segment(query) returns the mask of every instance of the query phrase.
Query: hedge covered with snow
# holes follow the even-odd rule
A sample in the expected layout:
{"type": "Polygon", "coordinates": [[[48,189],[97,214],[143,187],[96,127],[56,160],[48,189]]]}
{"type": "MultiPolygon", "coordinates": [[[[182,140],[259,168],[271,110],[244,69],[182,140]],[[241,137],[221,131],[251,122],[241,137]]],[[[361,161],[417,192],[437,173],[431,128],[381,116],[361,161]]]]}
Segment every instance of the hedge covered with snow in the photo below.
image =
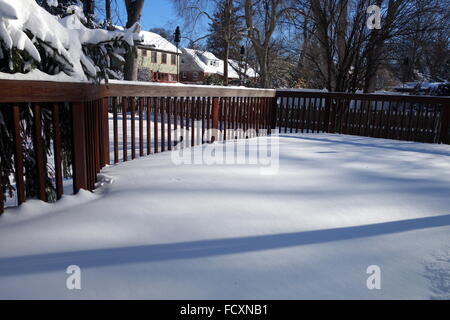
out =
{"type": "MultiPolygon", "coordinates": [[[[139,40],[138,25],[126,30],[111,31],[100,29],[88,29],[82,22],[83,18],[83,10],[77,6],[69,5],[67,15],[62,18],[51,14],[37,4],[35,0],[0,0],[0,72],[7,73],[27,73],[34,69],[50,75],[59,76],[63,75],[77,81],[98,80],[121,77],[121,65],[128,50],[132,50],[135,40],[139,40]]],[[[57,1],[52,3],[57,5],[57,1]]]]}

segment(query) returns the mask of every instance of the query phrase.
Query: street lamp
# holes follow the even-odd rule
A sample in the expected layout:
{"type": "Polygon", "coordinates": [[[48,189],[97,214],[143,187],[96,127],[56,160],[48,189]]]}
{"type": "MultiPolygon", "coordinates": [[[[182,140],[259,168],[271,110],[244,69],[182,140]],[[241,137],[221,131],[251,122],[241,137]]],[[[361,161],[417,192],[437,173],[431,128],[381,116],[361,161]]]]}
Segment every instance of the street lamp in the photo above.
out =
{"type": "Polygon", "coordinates": [[[177,81],[181,83],[179,75],[180,73],[179,67],[180,61],[179,49],[179,45],[181,40],[181,35],[180,28],[181,27],[177,26],[174,35],[174,40],[176,44],[177,50],[178,59],[177,60],[177,81]]]}
{"type": "Polygon", "coordinates": [[[241,82],[240,85],[242,86],[243,79],[244,75],[242,74],[243,66],[243,61],[245,53],[245,47],[243,46],[241,46],[240,51],[240,59],[241,57],[240,66],[240,72],[239,72],[241,80],[239,81],[241,82]]]}

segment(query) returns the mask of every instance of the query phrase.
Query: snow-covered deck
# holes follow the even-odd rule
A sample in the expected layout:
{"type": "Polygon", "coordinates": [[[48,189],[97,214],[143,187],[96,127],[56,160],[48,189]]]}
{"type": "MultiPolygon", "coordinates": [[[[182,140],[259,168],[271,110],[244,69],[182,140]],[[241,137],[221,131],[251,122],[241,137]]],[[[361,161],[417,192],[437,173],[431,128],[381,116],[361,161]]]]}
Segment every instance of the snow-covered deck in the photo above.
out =
{"type": "Polygon", "coordinates": [[[446,145],[433,145],[358,137],[322,134],[309,135],[285,135],[280,138],[280,167],[278,175],[262,176],[258,167],[240,166],[173,165],[169,152],[106,168],[103,172],[105,185],[94,194],[83,192],[76,196],[68,196],[54,205],[30,200],[19,209],[9,209],[0,220],[0,298],[213,298],[218,299],[387,298],[450,298],[450,147],[446,145]],[[82,269],[82,290],[66,290],[66,267],[77,264],[82,269]],[[377,264],[381,269],[382,289],[369,291],[366,286],[366,268],[377,264]]]}

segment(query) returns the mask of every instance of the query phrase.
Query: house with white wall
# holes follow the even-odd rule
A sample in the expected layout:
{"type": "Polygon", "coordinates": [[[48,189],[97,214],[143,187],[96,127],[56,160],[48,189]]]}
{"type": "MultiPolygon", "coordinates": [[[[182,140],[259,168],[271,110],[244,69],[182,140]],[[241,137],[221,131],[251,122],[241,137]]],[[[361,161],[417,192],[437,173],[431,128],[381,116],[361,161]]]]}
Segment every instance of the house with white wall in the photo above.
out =
{"type": "MultiPolygon", "coordinates": [[[[216,76],[223,77],[224,65],[224,61],[218,58],[212,52],[191,49],[187,48],[183,48],[181,53],[180,70],[180,78],[182,83],[197,84],[205,84],[208,76],[216,76]]],[[[247,65],[240,66],[240,62],[233,60],[229,60],[228,73],[229,82],[239,84],[240,75],[244,75],[248,78],[254,78],[258,76],[257,72],[252,68],[247,65]]]]}
{"type": "Polygon", "coordinates": [[[178,66],[180,58],[181,50],[177,49],[176,46],[171,43],[166,39],[156,33],[145,31],[141,31],[142,42],[137,47],[138,79],[140,81],[165,82],[178,82],[178,66]]]}

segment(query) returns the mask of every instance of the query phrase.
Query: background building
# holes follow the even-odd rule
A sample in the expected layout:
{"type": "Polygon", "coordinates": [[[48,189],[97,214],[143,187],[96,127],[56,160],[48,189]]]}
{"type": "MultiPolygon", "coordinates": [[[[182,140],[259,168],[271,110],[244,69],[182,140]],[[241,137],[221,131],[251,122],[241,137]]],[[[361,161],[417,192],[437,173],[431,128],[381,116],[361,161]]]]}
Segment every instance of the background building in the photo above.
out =
{"type": "Polygon", "coordinates": [[[179,56],[182,51],[177,50],[176,46],[171,43],[167,40],[156,33],[145,31],[141,31],[140,35],[142,36],[143,40],[138,46],[138,80],[141,81],[166,82],[178,82],[177,70],[177,66],[179,63],[179,56]]]}
{"type": "MultiPolygon", "coordinates": [[[[207,84],[211,78],[219,79],[223,79],[224,61],[218,58],[210,52],[191,49],[183,48],[181,53],[180,76],[182,83],[199,84],[207,84]]],[[[257,78],[257,73],[250,67],[245,65],[241,67],[239,62],[229,59],[228,76],[230,84],[240,84],[240,77],[239,73],[246,78],[257,78]]]]}

